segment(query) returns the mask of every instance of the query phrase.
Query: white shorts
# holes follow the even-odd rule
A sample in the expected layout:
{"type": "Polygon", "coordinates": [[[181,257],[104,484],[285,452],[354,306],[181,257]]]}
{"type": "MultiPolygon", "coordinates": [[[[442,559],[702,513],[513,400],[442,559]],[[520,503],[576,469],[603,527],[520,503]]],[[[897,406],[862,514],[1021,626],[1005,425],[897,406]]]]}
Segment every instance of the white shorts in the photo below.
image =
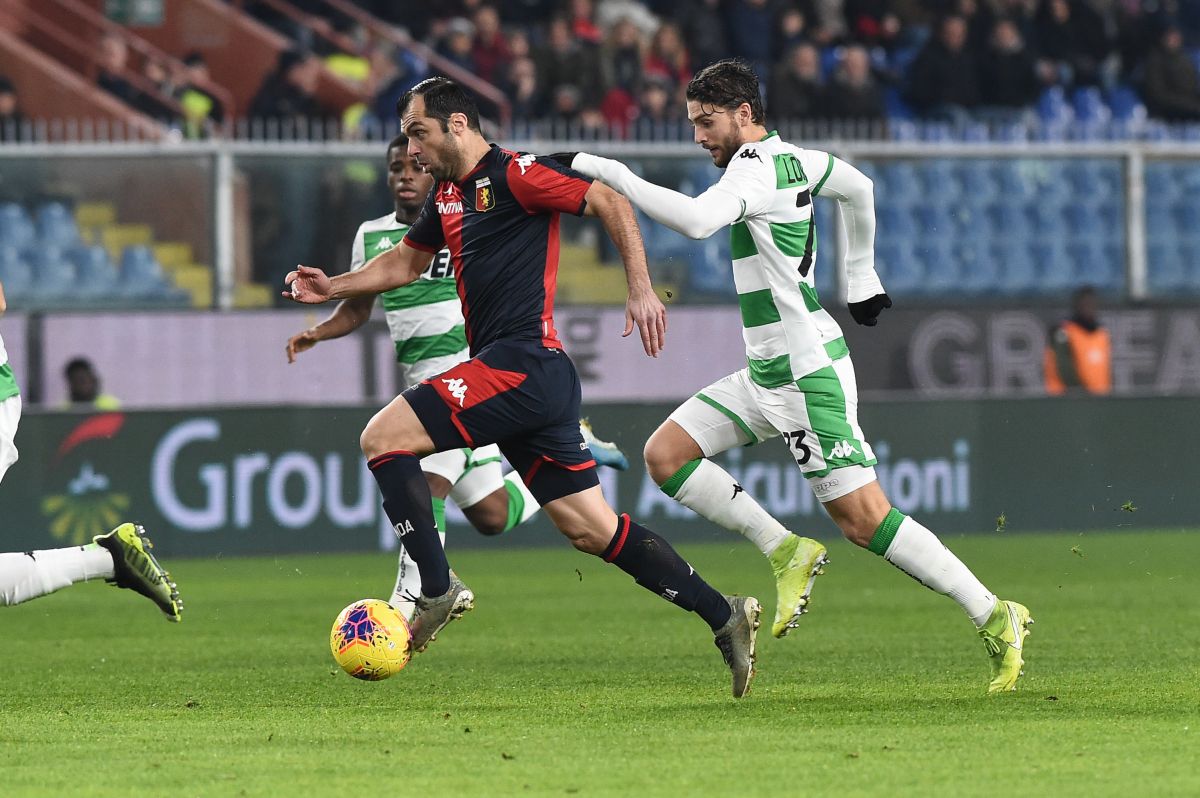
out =
{"type": "Polygon", "coordinates": [[[0,401],[0,480],[2,480],[6,472],[18,460],[18,452],[15,442],[15,437],[18,427],[22,410],[22,401],[19,394],[0,401]]]}
{"type": "Polygon", "coordinates": [[[444,477],[451,485],[450,498],[461,508],[473,506],[491,493],[504,487],[500,450],[495,443],[474,450],[462,448],[449,450],[429,455],[421,459],[422,471],[444,477]]]}
{"type": "Polygon", "coordinates": [[[782,435],[792,457],[806,477],[818,501],[829,502],[875,481],[875,456],[857,421],[857,388],[851,359],[847,356],[791,385],[768,389],[754,383],[744,368],[706,387],[669,415],[695,440],[707,458],[734,447],[753,444],[782,435]]]}

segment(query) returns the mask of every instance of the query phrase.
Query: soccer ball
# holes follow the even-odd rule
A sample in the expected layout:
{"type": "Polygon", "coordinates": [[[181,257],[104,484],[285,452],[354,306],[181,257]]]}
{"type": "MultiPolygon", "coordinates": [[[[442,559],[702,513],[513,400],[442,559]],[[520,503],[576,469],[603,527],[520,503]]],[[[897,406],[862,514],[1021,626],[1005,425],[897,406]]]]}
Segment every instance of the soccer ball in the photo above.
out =
{"type": "Polygon", "coordinates": [[[333,657],[341,668],[355,678],[374,681],[385,679],[399,672],[409,661],[411,654],[411,634],[407,622],[399,612],[382,600],[364,599],[350,604],[339,614],[332,627],[330,641],[333,657]]]}

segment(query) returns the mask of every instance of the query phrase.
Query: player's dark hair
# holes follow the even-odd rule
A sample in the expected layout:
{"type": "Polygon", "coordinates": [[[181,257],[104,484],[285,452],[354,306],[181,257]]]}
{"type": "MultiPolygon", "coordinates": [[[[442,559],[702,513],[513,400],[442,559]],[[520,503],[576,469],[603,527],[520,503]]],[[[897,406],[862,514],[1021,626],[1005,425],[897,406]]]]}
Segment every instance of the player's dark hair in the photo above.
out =
{"type": "Polygon", "coordinates": [[[751,121],[762,125],[766,119],[757,75],[747,63],[738,59],[724,59],[702,69],[688,82],[685,98],[706,105],[733,111],[743,103],[748,103],[751,110],[751,121]]]}
{"type": "Polygon", "coordinates": [[[423,97],[425,106],[425,115],[439,121],[443,132],[448,131],[448,120],[453,113],[461,113],[466,116],[469,129],[480,132],[480,121],[478,107],[472,96],[457,83],[445,77],[433,77],[422,81],[404,93],[397,104],[397,114],[402,117],[405,109],[416,95],[423,97]]]}
{"type": "Polygon", "coordinates": [[[388,143],[387,152],[390,156],[390,151],[395,148],[401,147],[406,149],[409,141],[409,137],[403,133],[400,133],[388,143]]]}

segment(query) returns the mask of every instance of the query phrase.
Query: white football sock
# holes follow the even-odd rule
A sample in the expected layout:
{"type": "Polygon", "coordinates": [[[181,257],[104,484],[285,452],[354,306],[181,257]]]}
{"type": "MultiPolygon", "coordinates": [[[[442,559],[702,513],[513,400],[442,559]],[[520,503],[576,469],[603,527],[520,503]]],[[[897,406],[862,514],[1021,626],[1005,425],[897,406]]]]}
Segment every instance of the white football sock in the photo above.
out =
{"type": "Polygon", "coordinates": [[[764,555],[769,555],[791,533],[768,513],[720,466],[705,458],[691,461],[661,486],[663,491],[685,506],[711,521],[731,531],[741,534],[755,544],[764,555]]]}
{"type": "Polygon", "coordinates": [[[114,570],[112,557],[107,549],[94,543],[83,546],[21,553],[0,553],[0,605],[15,605],[53,592],[77,582],[100,578],[113,578],[114,570]]]}
{"type": "MultiPolygon", "coordinates": [[[[916,521],[893,509],[879,529],[883,530],[899,516],[903,518],[882,555],[891,563],[937,593],[949,596],[959,604],[978,628],[984,625],[997,603],[997,599],[975,576],[932,532],[916,521]]],[[[876,541],[872,540],[871,550],[876,550],[876,541]]]]}
{"type": "Polygon", "coordinates": [[[510,522],[505,531],[527,521],[540,510],[540,505],[518,474],[513,470],[504,476],[504,480],[509,496],[510,505],[516,502],[520,503],[520,513],[515,517],[510,509],[510,522]]]}
{"type": "MultiPolygon", "coordinates": [[[[411,621],[415,610],[416,597],[420,595],[422,582],[419,570],[415,562],[408,554],[402,545],[399,551],[398,571],[397,580],[389,604],[403,615],[405,619],[411,621]]],[[[439,530],[439,537],[444,549],[446,535],[444,531],[439,530]]]]}

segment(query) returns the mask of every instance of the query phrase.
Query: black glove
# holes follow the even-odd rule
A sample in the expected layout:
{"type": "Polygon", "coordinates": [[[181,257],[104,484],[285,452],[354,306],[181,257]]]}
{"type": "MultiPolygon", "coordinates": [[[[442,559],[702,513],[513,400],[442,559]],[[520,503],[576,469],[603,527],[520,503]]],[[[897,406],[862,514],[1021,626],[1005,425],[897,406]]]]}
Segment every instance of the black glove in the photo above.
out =
{"type": "Polygon", "coordinates": [[[546,156],[568,168],[571,168],[573,160],[578,153],[576,152],[561,152],[551,154],[546,156]]]}
{"type": "Polygon", "coordinates": [[[848,308],[855,321],[860,325],[872,327],[877,325],[878,316],[883,309],[892,307],[892,302],[886,293],[881,293],[859,302],[848,303],[848,308]]]}

